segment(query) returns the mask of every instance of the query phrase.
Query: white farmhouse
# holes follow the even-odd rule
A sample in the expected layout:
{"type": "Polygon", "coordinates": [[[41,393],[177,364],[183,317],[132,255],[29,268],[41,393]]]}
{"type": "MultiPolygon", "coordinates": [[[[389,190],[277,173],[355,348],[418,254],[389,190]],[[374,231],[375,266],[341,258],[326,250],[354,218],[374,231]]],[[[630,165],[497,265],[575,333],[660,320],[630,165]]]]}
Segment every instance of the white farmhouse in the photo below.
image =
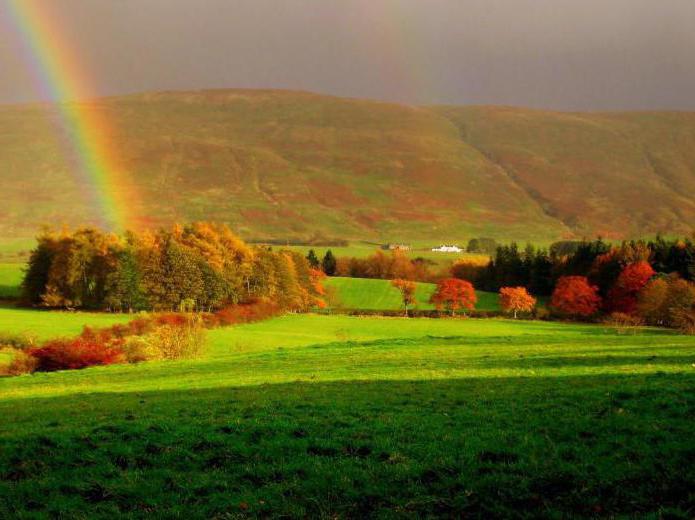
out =
{"type": "Polygon", "coordinates": [[[458,253],[463,252],[463,249],[459,247],[456,245],[442,245],[436,248],[432,248],[431,252],[437,252],[458,253]]]}

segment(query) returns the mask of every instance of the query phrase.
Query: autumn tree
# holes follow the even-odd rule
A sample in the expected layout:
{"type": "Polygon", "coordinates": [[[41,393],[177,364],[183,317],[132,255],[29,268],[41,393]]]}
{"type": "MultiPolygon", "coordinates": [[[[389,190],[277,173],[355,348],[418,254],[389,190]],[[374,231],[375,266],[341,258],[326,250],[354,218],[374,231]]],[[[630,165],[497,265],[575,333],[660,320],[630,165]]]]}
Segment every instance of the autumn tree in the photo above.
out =
{"type": "Polygon", "coordinates": [[[415,295],[417,286],[415,282],[402,279],[396,279],[391,282],[391,285],[397,289],[400,293],[402,302],[404,308],[405,316],[408,316],[408,308],[417,304],[415,295]]]}
{"type": "Polygon", "coordinates": [[[638,315],[644,319],[648,324],[676,327],[681,327],[695,311],[695,284],[682,279],[676,274],[666,277],[654,278],[642,289],[638,295],[636,307],[638,315]]]}
{"type": "Polygon", "coordinates": [[[27,267],[22,284],[22,300],[24,304],[33,305],[37,305],[42,302],[42,298],[49,280],[49,274],[57,245],[57,240],[54,234],[49,230],[44,230],[37,238],[37,247],[31,252],[27,267]]]}
{"type": "Polygon", "coordinates": [[[163,277],[161,282],[164,288],[163,308],[167,310],[177,310],[185,300],[192,300],[196,306],[202,299],[204,288],[202,276],[197,259],[191,250],[177,242],[174,237],[170,237],[163,252],[163,277]]]}
{"type": "Polygon", "coordinates": [[[525,287],[520,286],[518,287],[504,287],[499,290],[499,299],[501,308],[506,312],[512,312],[515,319],[517,318],[517,312],[531,312],[536,304],[536,299],[528,293],[525,287]]]}
{"type": "Polygon", "coordinates": [[[655,273],[650,264],[646,261],[642,260],[637,262],[628,264],[623,268],[612,287],[608,293],[608,307],[613,312],[620,312],[628,314],[633,314],[636,309],[638,293],[649,281],[653,277],[655,273]]]}
{"type": "Polygon", "coordinates": [[[326,301],[327,293],[326,289],[323,285],[323,281],[326,277],[325,273],[319,269],[311,268],[310,273],[311,292],[313,298],[312,305],[319,308],[325,308],[327,305],[326,301]]]}
{"type": "Polygon", "coordinates": [[[477,297],[473,286],[469,281],[453,278],[441,280],[438,284],[435,291],[429,301],[434,304],[437,309],[441,311],[444,308],[453,315],[460,309],[474,309],[477,299],[477,297]]]}
{"type": "Polygon", "coordinates": [[[275,270],[275,275],[278,285],[277,299],[282,307],[292,310],[300,310],[304,308],[305,296],[306,296],[298,282],[295,264],[291,255],[285,252],[281,252],[272,256],[275,270]]]}
{"type": "Polygon", "coordinates": [[[142,309],[146,307],[146,300],[142,290],[141,281],[141,276],[136,257],[132,249],[128,248],[121,251],[117,254],[117,267],[107,276],[105,288],[106,297],[104,301],[109,310],[123,311],[125,310],[130,311],[142,309]]]}
{"type": "Polygon", "coordinates": [[[598,288],[590,284],[587,278],[583,276],[566,276],[559,279],[553,292],[551,300],[551,307],[560,313],[572,316],[587,317],[593,315],[599,310],[601,303],[601,299],[598,293],[598,288]]]}

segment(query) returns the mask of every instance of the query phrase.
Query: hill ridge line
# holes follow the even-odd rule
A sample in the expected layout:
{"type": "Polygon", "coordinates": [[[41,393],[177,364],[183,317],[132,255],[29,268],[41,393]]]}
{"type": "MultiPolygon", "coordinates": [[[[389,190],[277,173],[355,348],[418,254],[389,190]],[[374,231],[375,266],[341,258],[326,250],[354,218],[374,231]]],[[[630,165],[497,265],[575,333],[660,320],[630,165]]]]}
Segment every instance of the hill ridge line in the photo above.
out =
{"type": "Polygon", "coordinates": [[[464,129],[456,127],[455,122],[448,120],[458,131],[460,140],[480,154],[497,168],[516,186],[524,193],[529,200],[533,201],[542,214],[552,219],[563,226],[568,233],[573,233],[572,229],[559,217],[550,213],[544,205],[545,199],[539,194],[520,180],[513,172],[501,163],[490,153],[479,147],[472,142],[467,140],[464,135],[464,129]]]}

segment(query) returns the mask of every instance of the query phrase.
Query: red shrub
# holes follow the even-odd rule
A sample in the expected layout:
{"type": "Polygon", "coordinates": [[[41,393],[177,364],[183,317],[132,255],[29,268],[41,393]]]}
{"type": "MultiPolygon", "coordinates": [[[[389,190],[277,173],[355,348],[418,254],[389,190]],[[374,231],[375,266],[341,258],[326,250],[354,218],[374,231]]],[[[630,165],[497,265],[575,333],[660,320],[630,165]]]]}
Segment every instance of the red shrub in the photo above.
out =
{"type": "Polygon", "coordinates": [[[103,344],[107,344],[114,340],[115,336],[113,327],[107,328],[95,329],[88,326],[84,326],[83,331],[79,337],[87,341],[103,344]]]}
{"type": "Polygon", "coordinates": [[[582,276],[566,276],[559,279],[554,290],[551,301],[551,307],[555,310],[567,315],[585,317],[591,316],[597,312],[601,304],[601,299],[598,293],[598,288],[589,284],[587,278],[582,276]]]}
{"type": "Polygon", "coordinates": [[[78,369],[98,365],[106,365],[124,362],[125,357],[119,343],[106,344],[96,341],[92,338],[80,337],[73,339],[63,339],[50,341],[37,348],[30,349],[28,353],[38,360],[37,371],[51,371],[69,369],[78,369]]]}
{"type": "Polygon", "coordinates": [[[158,325],[179,326],[183,326],[187,324],[188,320],[188,315],[181,313],[167,313],[165,314],[160,314],[154,317],[154,322],[158,325]]]}
{"type": "Polygon", "coordinates": [[[628,314],[632,314],[636,311],[638,294],[655,274],[655,272],[649,263],[645,261],[642,261],[629,264],[622,270],[615,283],[608,293],[608,306],[610,311],[628,314]]]}
{"type": "Polygon", "coordinates": [[[138,318],[127,323],[126,326],[128,330],[126,335],[133,335],[140,336],[152,331],[154,325],[151,319],[147,318],[138,318]]]}
{"type": "Polygon", "coordinates": [[[257,300],[232,306],[219,310],[214,314],[220,326],[232,325],[237,324],[258,321],[275,316],[282,311],[279,305],[268,300],[257,300]]]}

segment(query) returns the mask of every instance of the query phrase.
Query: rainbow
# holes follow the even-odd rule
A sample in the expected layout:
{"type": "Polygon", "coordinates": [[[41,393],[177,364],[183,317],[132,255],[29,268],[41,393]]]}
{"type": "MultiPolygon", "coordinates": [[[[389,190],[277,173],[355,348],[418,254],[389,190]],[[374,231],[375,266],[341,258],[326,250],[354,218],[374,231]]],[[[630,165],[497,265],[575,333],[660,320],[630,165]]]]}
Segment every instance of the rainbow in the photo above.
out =
{"type": "Polygon", "coordinates": [[[33,0],[9,0],[10,26],[17,34],[26,54],[26,61],[29,66],[43,97],[53,102],[58,114],[58,121],[65,139],[78,183],[87,191],[91,204],[98,209],[100,225],[112,231],[122,231],[128,228],[132,218],[132,209],[138,198],[117,159],[117,154],[112,143],[113,128],[103,106],[85,101],[95,96],[88,73],[81,65],[78,54],[61,32],[54,15],[47,10],[50,3],[33,0]]]}

